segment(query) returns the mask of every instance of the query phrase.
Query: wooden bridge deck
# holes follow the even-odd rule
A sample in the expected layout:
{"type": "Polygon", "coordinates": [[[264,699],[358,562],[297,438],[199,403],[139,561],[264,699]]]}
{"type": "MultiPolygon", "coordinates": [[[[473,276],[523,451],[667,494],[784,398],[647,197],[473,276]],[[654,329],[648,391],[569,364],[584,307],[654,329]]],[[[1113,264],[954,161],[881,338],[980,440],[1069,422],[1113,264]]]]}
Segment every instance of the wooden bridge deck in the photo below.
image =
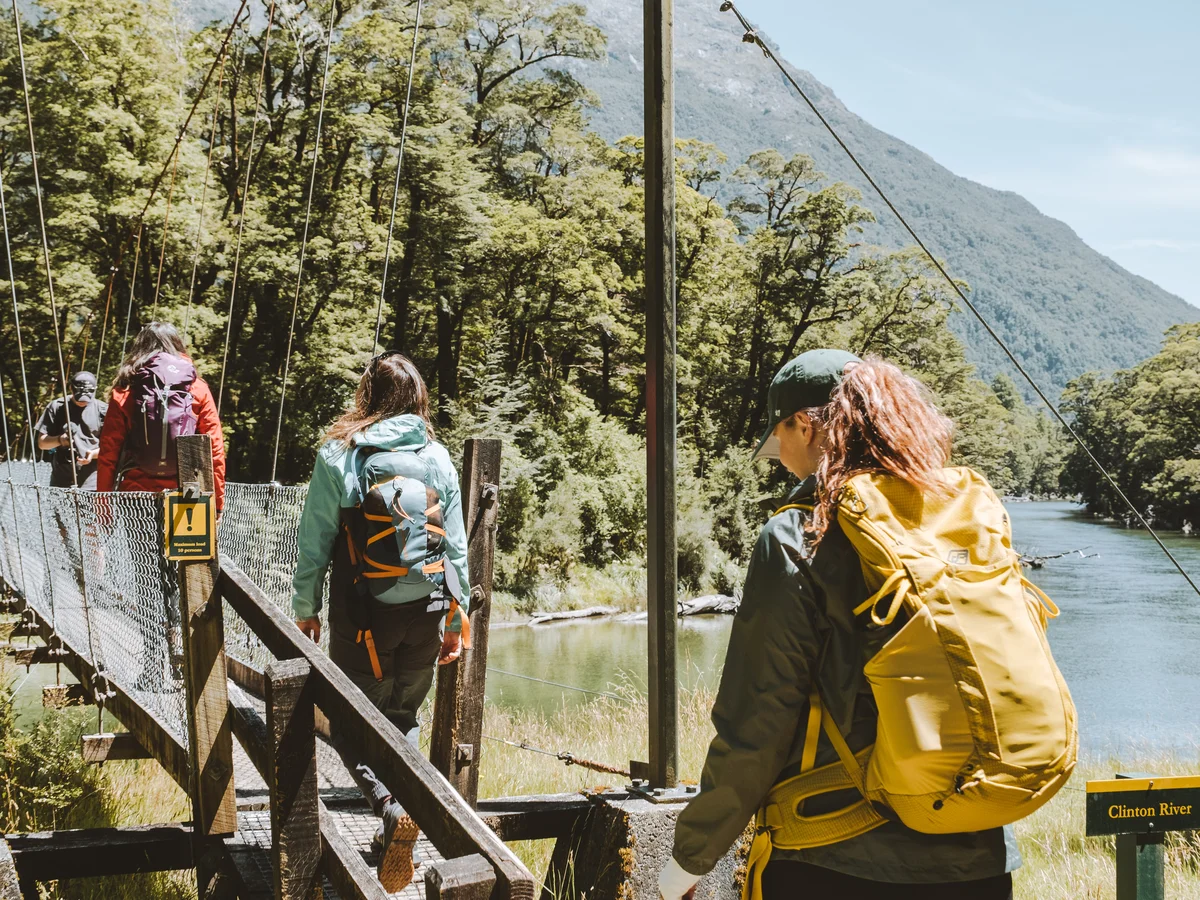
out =
{"type": "MultiPolygon", "coordinates": [[[[338,832],[373,871],[379,855],[371,849],[371,842],[379,823],[335,750],[325,740],[317,738],[317,790],[338,832]]],[[[238,799],[238,835],[227,843],[230,847],[244,846],[268,885],[271,879],[271,829],[270,796],[265,782],[241,744],[234,740],[234,782],[238,799]]],[[[412,855],[417,868],[411,885],[389,896],[405,900],[425,900],[425,867],[442,861],[442,856],[422,834],[412,855]]],[[[325,898],[339,898],[336,890],[326,879],[325,898]]],[[[239,689],[230,683],[230,694],[239,689]]]]}
{"type": "MultiPolygon", "coordinates": [[[[373,870],[377,862],[377,853],[370,847],[379,823],[337,753],[327,741],[318,738],[316,744],[319,795],[339,833],[373,870]]],[[[265,884],[271,884],[271,832],[268,787],[241,744],[234,739],[234,768],[238,813],[238,834],[226,845],[246,848],[246,855],[260,872],[265,884]]],[[[444,859],[423,834],[418,840],[414,854],[416,869],[413,881],[407,888],[387,896],[406,900],[425,900],[424,868],[444,859]]],[[[265,712],[262,703],[230,682],[230,695],[254,706],[260,714],[265,712]]],[[[340,896],[326,879],[325,898],[336,898],[340,896]]]]}

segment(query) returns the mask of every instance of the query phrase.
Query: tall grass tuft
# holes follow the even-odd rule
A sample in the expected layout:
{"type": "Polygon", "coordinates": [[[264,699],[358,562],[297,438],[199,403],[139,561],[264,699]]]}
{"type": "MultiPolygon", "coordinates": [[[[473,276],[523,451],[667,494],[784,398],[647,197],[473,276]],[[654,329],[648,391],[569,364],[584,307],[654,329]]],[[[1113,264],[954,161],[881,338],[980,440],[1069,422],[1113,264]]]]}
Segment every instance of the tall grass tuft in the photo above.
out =
{"type": "MultiPolygon", "coordinates": [[[[629,702],[604,698],[581,705],[565,705],[550,715],[487,706],[484,732],[494,740],[485,740],[481,763],[481,797],[588,791],[604,786],[619,787],[627,783],[623,777],[593,773],[547,756],[496,742],[495,737],[626,768],[629,759],[646,759],[647,701],[627,686],[611,688],[629,702]]],[[[1109,778],[1120,771],[1144,771],[1162,775],[1194,774],[1200,771],[1200,747],[1188,752],[1135,751],[1090,757],[1081,762],[1068,786],[1041,810],[1015,826],[1024,864],[1015,877],[1017,900],[1111,900],[1115,895],[1115,844],[1113,839],[1084,837],[1084,784],[1088,779],[1109,778]]],[[[709,718],[715,691],[704,684],[679,694],[680,771],[685,780],[697,781],[713,731],[709,718]]],[[[1169,834],[1167,842],[1167,897],[1200,899],[1200,832],[1169,834]]],[[[552,849],[551,840],[514,845],[514,849],[535,875],[545,875],[552,849]]]]}
{"type": "MultiPolygon", "coordinates": [[[[80,749],[80,735],[95,729],[94,711],[81,709],[47,710],[29,730],[16,729],[11,687],[13,671],[11,665],[0,665],[0,780],[0,829],[7,833],[90,828],[181,821],[191,817],[187,796],[159,765],[152,761],[120,761],[97,766],[83,763],[80,749]]],[[[41,900],[182,900],[195,897],[195,882],[192,873],[153,873],[144,875],[58,881],[39,885],[41,900]]]]}

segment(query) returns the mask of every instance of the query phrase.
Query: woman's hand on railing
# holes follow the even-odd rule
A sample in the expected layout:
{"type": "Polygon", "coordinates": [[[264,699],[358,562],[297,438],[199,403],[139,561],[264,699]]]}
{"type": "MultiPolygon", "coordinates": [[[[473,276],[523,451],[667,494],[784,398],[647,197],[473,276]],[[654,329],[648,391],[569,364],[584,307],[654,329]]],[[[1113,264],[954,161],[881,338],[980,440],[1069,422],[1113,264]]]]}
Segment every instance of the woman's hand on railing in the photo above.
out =
{"type": "Polygon", "coordinates": [[[437,661],[438,665],[445,665],[458,659],[461,655],[462,650],[461,633],[446,631],[444,635],[440,652],[437,661]]]}
{"type": "Polygon", "coordinates": [[[321,625],[319,617],[314,616],[308,618],[295,620],[298,628],[315,643],[319,643],[321,632],[321,625]]]}

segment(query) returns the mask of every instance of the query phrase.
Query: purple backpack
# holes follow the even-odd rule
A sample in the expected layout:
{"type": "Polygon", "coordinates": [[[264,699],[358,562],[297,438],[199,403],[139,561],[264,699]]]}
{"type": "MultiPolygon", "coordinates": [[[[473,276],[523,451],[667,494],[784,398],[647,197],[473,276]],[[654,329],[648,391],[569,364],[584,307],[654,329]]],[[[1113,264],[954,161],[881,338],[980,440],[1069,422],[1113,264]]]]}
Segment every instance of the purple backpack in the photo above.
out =
{"type": "Polygon", "coordinates": [[[196,369],[188,360],[160,351],[150,358],[134,375],[130,391],[132,409],[128,445],[133,466],[155,477],[175,477],[177,473],[176,438],[196,434],[197,418],[193,410],[193,398],[189,390],[197,377],[196,369]]]}

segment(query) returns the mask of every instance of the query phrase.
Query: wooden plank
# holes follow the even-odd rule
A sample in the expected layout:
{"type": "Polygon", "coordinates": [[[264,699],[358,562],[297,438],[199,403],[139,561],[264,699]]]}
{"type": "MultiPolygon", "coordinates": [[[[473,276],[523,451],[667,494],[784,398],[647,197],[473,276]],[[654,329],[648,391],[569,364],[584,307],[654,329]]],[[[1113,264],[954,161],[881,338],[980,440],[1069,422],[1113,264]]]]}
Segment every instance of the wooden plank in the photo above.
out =
{"type": "Polygon", "coordinates": [[[479,764],[481,755],[484,697],[488,648],[501,459],[501,441],[473,439],[466,442],[462,475],[463,516],[468,532],[468,567],[471,580],[470,626],[473,646],[456,662],[439,667],[430,750],[430,760],[470,805],[474,806],[478,796],[479,764]]]}
{"type": "Polygon", "coordinates": [[[555,839],[569,834],[577,822],[592,806],[591,802],[579,793],[489,799],[479,801],[478,811],[484,822],[505,842],[526,840],[555,839]]]}
{"type": "Polygon", "coordinates": [[[119,828],[105,828],[5,835],[20,877],[41,881],[66,877],[77,878],[189,869],[193,866],[192,829],[180,822],[119,828]]]}
{"type": "Polygon", "coordinates": [[[81,753],[84,761],[93,764],[117,760],[136,760],[150,758],[150,755],[131,732],[123,732],[81,735],[81,753]]]}
{"type": "Polygon", "coordinates": [[[6,840],[0,839],[0,900],[22,900],[22,894],[19,876],[10,848],[6,840]]]}
{"type": "Polygon", "coordinates": [[[85,705],[90,702],[89,694],[83,684],[57,684],[42,686],[42,704],[45,709],[61,709],[73,706],[85,705]]]}
{"type": "Polygon", "coordinates": [[[274,887],[277,900],[313,900],[322,896],[319,866],[321,855],[321,841],[315,737],[313,731],[313,696],[309,686],[310,666],[302,659],[270,662],[266,670],[265,694],[268,742],[268,786],[271,794],[272,856],[274,887]]]}
{"type": "Polygon", "coordinates": [[[264,698],[266,691],[264,671],[258,669],[249,663],[232,656],[226,656],[226,663],[228,678],[241,688],[257,698],[264,698]]]}
{"type": "MultiPolygon", "coordinates": [[[[357,900],[385,900],[389,896],[380,884],[373,869],[363,860],[361,854],[341,836],[324,803],[319,802],[321,846],[320,857],[322,869],[341,897],[357,900]]],[[[267,725],[245,692],[235,685],[230,691],[231,716],[236,737],[248,756],[265,780],[269,779],[268,746],[270,740],[267,725]]]]}
{"type": "MultiPolygon", "coordinates": [[[[232,744],[232,729],[229,710],[221,596],[215,587],[220,565],[215,561],[181,562],[178,569],[184,657],[184,677],[189,738],[190,790],[197,841],[196,860],[198,893],[202,898],[216,877],[221,863],[220,845],[203,839],[233,833],[238,830],[232,744]]],[[[215,491],[210,436],[194,435],[177,439],[178,480],[181,490],[190,484],[203,492],[215,491]]]]}
{"type": "Polygon", "coordinates": [[[226,865],[225,870],[232,876],[238,900],[274,900],[273,887],[269,878],[258,864],[257,858],[263,851],[257,848],[240,844],[231,844],[226,840],[225,853],[226,865]]]}
{"type": "Polygon", "coordinates": [[[486,858],[497,872],[496,900],[533,898],[535,880],[516,856],[491,831],[442,776],[324,654],[296,628],[290,617],[248,579],[237,567],[226,562],[220,574],[220,587],[225,599],[277,659],[303,657],[311,664],[317,703],[330,720],[334,729],[359,751],[363,762],[371,767],[442,854],[450,858],[478,853],[486,858]]]}
{"type": "Polygon", "coordinates": [[[368,865],[359,851],[350,845],[338,831],[324,803],[320,803],[322,847],[321,858],[323,872],[343,900],[387,900],[390,896],[377,879],[376,872],[368,865]]]}
{"type": "Polygon", "coordinates": [[[48,646],[31,646],[29,647],[12,647],[7,652],[14,664],[20,666],[28,666],[38,664],[51,664],[61,661],[61,653],[48,646]]]}
{"type": "Polygon", "coordinates": [[[495,884],[495,872],[484,858],[477,854],[439,862],[425,869],[425,900],[488,900],[495,884]]]}

